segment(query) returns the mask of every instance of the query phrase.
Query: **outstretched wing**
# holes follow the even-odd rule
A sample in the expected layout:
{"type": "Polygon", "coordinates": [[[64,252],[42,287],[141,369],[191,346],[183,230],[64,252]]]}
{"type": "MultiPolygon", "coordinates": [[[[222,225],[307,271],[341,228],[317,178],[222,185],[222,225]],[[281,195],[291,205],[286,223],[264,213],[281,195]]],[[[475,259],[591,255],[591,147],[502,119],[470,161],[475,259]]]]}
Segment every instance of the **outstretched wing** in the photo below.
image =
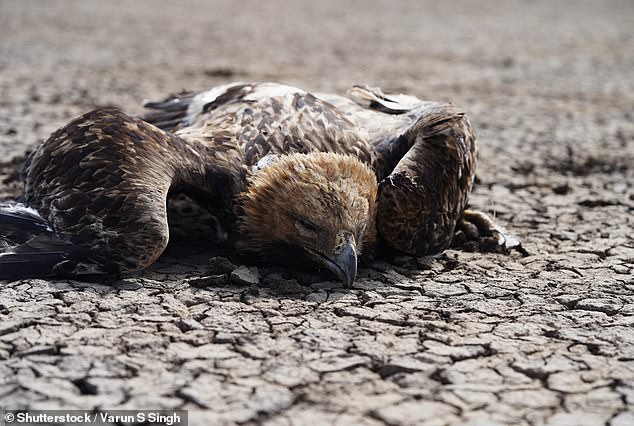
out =
{"type": "Polygon", "coordinates": [[[3,245],[0,250],[0,278],[39,275],[91,273],[114,273],[138,270],[150,265],[162,252],[166,246],[169,234],[166,213],[166,198],[171,187],[182,186],[206,193],[209,199],[232,190],[231,181],[241,179],[207,154],[205,147],[183,140],[152,125],[113,109],[100,109],[76,118],[54,133],[30,155],[26,163],[24,200],[31,209],[3,207],[0,211],[0,235],[3,245]]]}

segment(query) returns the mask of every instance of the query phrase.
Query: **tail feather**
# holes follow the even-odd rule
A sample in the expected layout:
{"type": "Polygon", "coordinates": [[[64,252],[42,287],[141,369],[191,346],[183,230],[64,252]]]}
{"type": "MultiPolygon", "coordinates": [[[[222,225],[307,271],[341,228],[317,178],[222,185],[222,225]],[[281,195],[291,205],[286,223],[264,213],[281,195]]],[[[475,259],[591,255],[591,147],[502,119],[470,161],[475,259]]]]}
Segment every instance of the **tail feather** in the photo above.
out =
{"type": "Polygon", "coordinates": [[[243,97],[247,94],[252,92],[254,86],[236,82],[215,87],[201,92],[182,92],[178,94],[171,95],[161,101],[151,102],[145,102],[144,107],[150,111],[140,117],[141,119],[154,125],[165,131],[174,132],[185,126],[191,125],[199,116],[213,110],[226,103],[243,97]]]}
{"type": "Polygon", "coordinates": [[[39,214],[35,209],[29,208],[21,204],[0,204],[0,237],[6,238],[9,233],[12,235],[31,235],[28,233],[43,232],[52,232],[48,224],[39,214]]]}
{"type": "Polygon", "coordinates": [[[40,216],[37,211],[20,204],[0,204],[0,279],[15,279],[51,276],[56,275],[55,268],[69,258],[73,246],[56,236],[45,219],[40,216]]]}
{"type": "Polygon", "coordinates": [[[192,92],[183,92],[176,95],[171,95],[162,101],[150,102],[145,102],[144,107],[149,110],[154,110],[141,116],[141,119],[154,125],[166,131],[172,131],[176,130],[186,117],[189,106],[196,93],[192,92]]]}
{"type": "Polygon", "coordinates": [[[56,266],[68,259],[68,252],[49,252],[19,253],[0,253],[0,280],[14,280],[24,278],[40,278],[58,275],[55,271],[56,266]]]}

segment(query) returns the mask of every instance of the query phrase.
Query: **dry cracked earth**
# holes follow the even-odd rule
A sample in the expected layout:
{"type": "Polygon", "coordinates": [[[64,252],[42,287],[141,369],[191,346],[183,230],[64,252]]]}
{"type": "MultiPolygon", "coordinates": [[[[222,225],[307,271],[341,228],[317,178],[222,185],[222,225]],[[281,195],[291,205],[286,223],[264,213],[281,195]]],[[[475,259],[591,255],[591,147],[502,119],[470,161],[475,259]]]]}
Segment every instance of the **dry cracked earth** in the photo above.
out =
{"type": "Polygon", "coordinates": [[[182,202],[173,204],[174,239],[164,257],[147,272],[106,282],[34,279],[0,283],[0,408],[110,409],[176,408],[189,410],[189,424],[298,425],[304,424],[405,425],[634,425],[634,4],[630,1],[588,1],[448,2],[418,1],[223,2],[113,1],[109,2],[0,0],[0,197],[7,201],[19,196],[20,186],[11,176],[22,154],[72,117],[100,105],[116,105],[132,113],[141,113],[141,102],[184,89],[200,89],[234,80],[275,80],[316,90],[342,92],[354,83],[366,83],[432,100],[450,100],[467,107],[481,143],[478,182],[471,205],[488,212],[521,240],[526,253],[486,254],[452,250],[436,261],[401,256],[366,265],[352,291],[326,278],[280,269],[234,264],[207,244],[204,216],[182,202]]]}

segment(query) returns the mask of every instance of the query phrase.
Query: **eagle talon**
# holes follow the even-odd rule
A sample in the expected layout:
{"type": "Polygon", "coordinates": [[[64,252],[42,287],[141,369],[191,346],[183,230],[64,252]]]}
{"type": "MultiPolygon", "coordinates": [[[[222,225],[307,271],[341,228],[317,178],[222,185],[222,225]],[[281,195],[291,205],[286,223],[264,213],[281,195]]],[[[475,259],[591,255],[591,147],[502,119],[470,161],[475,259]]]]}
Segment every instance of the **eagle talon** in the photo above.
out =
{"type": "Polygon", "coordinates": [[[467,251],[472,251],[506,253],[511,249],[521,245],[518,239],[508,234],[506,230],[494,222],[489,216],[482,212],[471,210],[465,210],[462,217],[458,222],[452,243],[452,247],[459,247],[467,251]]]}

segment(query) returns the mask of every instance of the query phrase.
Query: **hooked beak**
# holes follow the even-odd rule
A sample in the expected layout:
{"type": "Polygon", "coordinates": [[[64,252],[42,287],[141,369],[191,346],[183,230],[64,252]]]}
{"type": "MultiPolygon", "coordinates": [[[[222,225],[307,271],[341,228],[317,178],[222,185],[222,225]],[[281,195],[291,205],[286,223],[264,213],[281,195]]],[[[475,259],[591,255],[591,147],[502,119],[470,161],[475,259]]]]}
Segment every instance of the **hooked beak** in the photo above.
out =
{"type": "Polygon", "coordinates": [[[356,243],[353,235],[347,231],[339,234],[332,254],[328,256],[315,250],[306,249],[312,256],[316,260],[335,274],[343,283],[346,288],[350,288],[355,280],[357,272],[357,260],[356,243]]]}
{"type": "Polygon", "coordinates": [[[357,259],[356,244],[353,234],[345,232],[338,235],[332,258],[325,259],[325,264],[343,283],[346,288],[350,288],[355,280],[357,272],[357,259]]]}
{"type": "Polygon", "coordinates": [[[335,257],[334,262],[337,266],[335,272],[346,288],[351,288],[357,273],[357,260],[356,245],[353,237],[351,241],[346,243],[343,247],[339,254],[335,257]]]}

